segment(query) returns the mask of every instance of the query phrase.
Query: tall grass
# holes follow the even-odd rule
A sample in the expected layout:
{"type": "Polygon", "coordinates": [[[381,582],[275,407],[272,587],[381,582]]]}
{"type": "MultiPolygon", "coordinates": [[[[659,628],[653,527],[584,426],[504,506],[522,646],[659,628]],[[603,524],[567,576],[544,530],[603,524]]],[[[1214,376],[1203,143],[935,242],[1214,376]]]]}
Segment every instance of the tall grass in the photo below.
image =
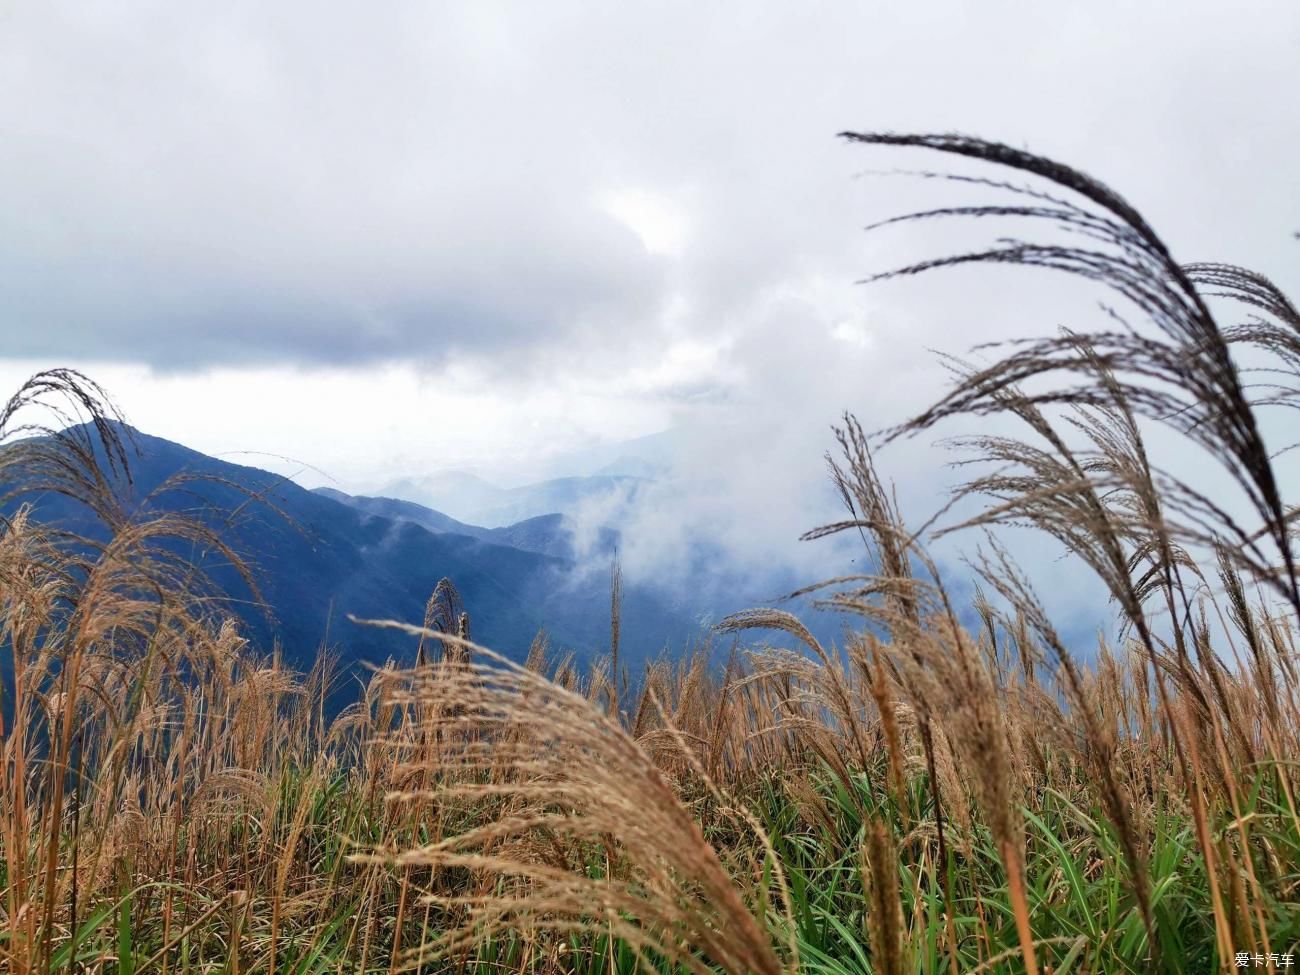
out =
{"type": "Polygon", "coordinates": [[[1180,268],[1135,210],[1098,182],[1051,161],[969,138],[854,135],[855,141],[921,146],[1014,168],[1037,184],[961,177],[1015,201],[928,214],[1026,219],[1081,232],[1063,244],[1018,242],[902,268],[906,274],[961,261],[1011,262],[1067,270],[1112,287],[1151,327],[1066,335],[1012,348],[992,365],[964,371],[937,406],[880,439],[909,435],[964,416],[1002,414],[1022,424],[1023,438],[985,433],[956,442],[978,464],[957,499],[978,509],[936,529],[985,528],[975,604],[956,605],[923,544],[932,524],[910,524],[875,465],[877,442],[847,417],[831,470],[847,514],[809,537],[851,530],[864,542],[874,570],[813,587],[860,626],[838,646],[825,646],[791,613],[760,608],[728,618],[719,633],[738,642],[722,667],[705,651],[656,662],[629,682],[618,659],[620,572],[612,572],[610,660],[583,672],[539,636],[522,666],[470,642],[470,619],[450,579],[432,593],[422,626],[382,620],[413,663],[377,669],[354,705],[331,719],[324,704],[334,679],[327,654],[305,675],[245,644],[198,573],[161,539],[221,542],[196,524],[123,504],[116,493],[132,457],[102,390],[70,371],[38,375],[0,413],[8,517],[0,528],[0,626],[8,662],[0,729],[0,969],[9,972],[730,972],[734,973],[1193,972],[1235,970],[1238,951],[1264,971],[1300,949],[1300,816],[1296,808],[1297,708],[1295,518],[1265,435],[1265,411],[1291,406],[1300,372],[1300,324],[1293,306],[1261,276],[1217,264],[1180,268]],[[1029,525],[1056,539],[1106,584],[1125,626],[1090,656],[1067,644],[997,535],[1002,524],[1029,525]],[[1155,466],[1150,431],[1162,427],[1192,442],[1231,476],[1245,504],[1210,497],[1155,466]],[[92,506],[112,532],[108,542],[71,538],[37,522],[20,500],[35,490],[63,491],[92,506]],[[15,441],[41,404],[94,427],[15,441]],[[1214,292],[1247,303],[1248,323],[1222,329],[1206,301],[1214,292]],[[1234,347],[1268,359],[1268,386],[1243,382],[1234,347]],[[795,637],[801,653],[765,646],[764,630],[795,637]]]}

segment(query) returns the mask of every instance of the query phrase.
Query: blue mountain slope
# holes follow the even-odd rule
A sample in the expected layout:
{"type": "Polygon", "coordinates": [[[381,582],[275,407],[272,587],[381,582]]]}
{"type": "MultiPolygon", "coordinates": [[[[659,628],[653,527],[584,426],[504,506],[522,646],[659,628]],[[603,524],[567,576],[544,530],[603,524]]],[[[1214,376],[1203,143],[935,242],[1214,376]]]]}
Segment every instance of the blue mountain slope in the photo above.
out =
{"type": "MultiPolygon", "coordinates": [[[[228,544],[249,562],[271,617],[258,610],[237,572],[210,556],[193,555],[230,599],[231,611],[241,617],[250,638],[267,649],[278,639],[288,660],[301,667],[309,666],[326,636],[346,661],[379,663],[389,658],[410,659],[413,638],[346,622],[346,615],[420,622],[429,596],[440,577],[452,578],[470,614],[473,639],[520,660],[540,627],[545,627],[555,643],[587,655],[606,651],[609,631],[608,575],[577,576],[569,560],[454,530],[474,528],[449,520],[446,530],[433,530],[416,520],[363,510],[258,469],[227,463],[165,440],[133,432],[132,483],[116,486],[140,515],[150,510],[184,512],[218,528],[228,544]],[[165,481],[179,474],[198,477],[180,489],[160,490],[165,481]]],[[[697,626],[656,595],[629,587],[624,594],[622,657],[632,666],[667,647],[679,647],[699,634],[697,626]]],[[[83,533],[103,532],[86,508],[60,495],[29,497],[40,520],[83,533]]]]}
{"type": "Polygon", "coordinates": [[[489,530],[459,521],[441,512],[410,501],[383,497],[353,496],[330,487],[317,487],[312,492],[350,506],[366,513],[399,520],[413,521],[435,532],[468,535],[474,537],[484,537],[489,530]]]}
{"type": "MultiPolygon", "coordinates": [[[[426,506],[402,499],[349,495],[328,487],[313,489],[317,493],[367,513],[395,520],[411,521],[434,532],[466,535],[491,543],[569,560],[574,558],[574,526],[568,517],[559,513],[542,514],[504,527],[490,528],[467,524],[426,506]]],[[[595,552],[584,554],[610,560],[617,549],[618,535],[614,529],[605,528],[600,533],[595,552]]]]}
{"type": "Polygon", "coordinates": [[[536,517],[558,512],[566,514],[591,501],[631,503],[645,481],[636,477],[603,475],[584,477],[568,476],[512,488],[502,488],[469,473],[452,471],[426,478],[405,478],[390,484],[382,492],[385,498],[400,498],[426,505],[439,512],[450,512],[463,521],[490,527],[506,527],[536,517]]]}

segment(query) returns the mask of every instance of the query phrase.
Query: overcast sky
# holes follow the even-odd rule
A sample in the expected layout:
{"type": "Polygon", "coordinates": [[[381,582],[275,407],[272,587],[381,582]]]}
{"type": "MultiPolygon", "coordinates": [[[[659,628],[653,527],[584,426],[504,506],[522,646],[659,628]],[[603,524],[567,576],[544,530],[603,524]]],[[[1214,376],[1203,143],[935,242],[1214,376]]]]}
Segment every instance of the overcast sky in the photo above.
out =
{"type": "MultiPolygon", "coordinates": [[[[832,422],[847,408],[873,428],[898,421],[941,389],[932,349],[961,352],[978,340],[1087,323],[1095,305],[1056,282],[956,274],[864,289],[862,275],[943,245],[934,236],[862,234],[863,224],[931,200],[934,188],[863,171],[940,162],[848,146],[833,137],[841,129],[973,132],[1060,157],[1104,179],[1138,205],[1182,260],[1228,260],[1254,266],[1299,291],[1300,3],[1275,2],[720,4],[168,3],[9,3],[0,12],[0,378],[8,391],[39,366],[77,365],[105,384],[138,427],[212,453],[261,452],[303,460],[350,490],[443,468],[472,468],[506,483],[552,472],[576,451],[670,428],[684,431],[685,467],[710,483],[702,517],[734,519],[736,532],[790,539],[820,514],[813,499],[832,422]]],[[[920,444],[887,458],[904,482],[931,483],[942,460],[920,444]]],[[[297,469],[250,453],[247,462],[297,469]]]]}

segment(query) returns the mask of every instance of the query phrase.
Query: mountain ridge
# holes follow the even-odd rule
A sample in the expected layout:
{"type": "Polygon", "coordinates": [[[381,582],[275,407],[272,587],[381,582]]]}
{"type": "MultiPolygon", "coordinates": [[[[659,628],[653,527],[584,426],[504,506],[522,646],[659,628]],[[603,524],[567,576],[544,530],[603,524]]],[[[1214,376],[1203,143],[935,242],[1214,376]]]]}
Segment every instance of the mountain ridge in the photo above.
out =
{"type": "MultiPolygon", "coordinates": [[[[368,511],[261,469],[231,463],[131,428],[121,430],[130,442],[131,481],[116,475],[109,480],[135,513],[180,512],[223,530],[232,549],[248,559],[273,617],[250,611],[249,592],[233,568],[209,557],[201,566],[230,600],[230,614],[239,618],[248,636],[267,650],[278,643],[294,666],[310,666],[327,634],[349,664],[375,664],[409,655],[414,641],[385,630],[339,624],[347,615],[421,622],[425,604],[440,577],[449,577],[460,591],[471,619],[471,637],[512,659],[522,660],[538,630],[545,629],[557,645],[589,658],[608,649],[610,596],[607,575],[580,572],[571,559],[501,543],[508,533],[466,525],[428,508],[418,513],[426,519],[441,516],[446,527],[478,530],[478,536],[454,531],[437,532],[409,518],[396,518],[368,511]],[[183,491],[166,486],[178,473],[190,478],[183,491]]],[[[631,665],[700,636],[699,629],[663,597],[638,587],[627,587],[624,594],[621,657],[631,665]]],[[[48,492],[27,494],[37,520],[91,536],[106,530],[82,504],[48,492]]],[[[559,525],[556,515],[530,527],[541,535],[559,525]]]]}
{"type": "Polygon", "coordinates": [[[462,471],[450,471],[423,478],[407,477],[389,483],[370,497],[382,497],[421,505],[463,523],[488,528],[506,527],[539,516],[556,513],[568,514],[585,503],[617,495],[617,502],[629,504],[648,479],[624,474],[603,474],[562,476],[508,488],[499,486],[476,475],[462,471]]]}

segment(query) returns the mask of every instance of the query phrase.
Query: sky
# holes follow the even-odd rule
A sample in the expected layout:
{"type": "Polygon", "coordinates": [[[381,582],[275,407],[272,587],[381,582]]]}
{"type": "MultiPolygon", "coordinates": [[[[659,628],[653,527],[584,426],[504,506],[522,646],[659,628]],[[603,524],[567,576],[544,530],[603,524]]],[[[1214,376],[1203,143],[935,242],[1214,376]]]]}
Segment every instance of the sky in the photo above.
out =
{"type": "MultiPolygon", "coordinates": [[[[680,472],[646,537],[644,570],[693,532],[712,532],[748,557],[785,558],[798,533],[829,518],[822,454],[834,445],[829,427],[848,409],[870,429],[895,423],[931,402],[946,382],[934,350],[959,353],[978,342],[1097,322],[1096,295],[1024,271],[928,277],[864,288],[864,275],[951,246],[925,231],[863,233],[866,223],[933,202],[949,189],[881,172],[940,161],[842,143],[841,130],[965,131],[1058,157],[1103,179],[1140,208],[1180,259],[1241,262],[1300,292],[1299,116],[1289,106],[1300,82],[1300,4],[1275,2],[1083,3],[340,3],[280,3],[15,2],[0,10],[0,384],[10,391],[39,367],[74,365],[104,384],[137,428],[219,455],[357,492],[444,469],[470,469],[503,484],[577,472],[592,450],[671,429],[680,472]]],[[[908,505],[927,510],[952,477],[926,441],[901,445],[880,459],[908,505]]]]}

